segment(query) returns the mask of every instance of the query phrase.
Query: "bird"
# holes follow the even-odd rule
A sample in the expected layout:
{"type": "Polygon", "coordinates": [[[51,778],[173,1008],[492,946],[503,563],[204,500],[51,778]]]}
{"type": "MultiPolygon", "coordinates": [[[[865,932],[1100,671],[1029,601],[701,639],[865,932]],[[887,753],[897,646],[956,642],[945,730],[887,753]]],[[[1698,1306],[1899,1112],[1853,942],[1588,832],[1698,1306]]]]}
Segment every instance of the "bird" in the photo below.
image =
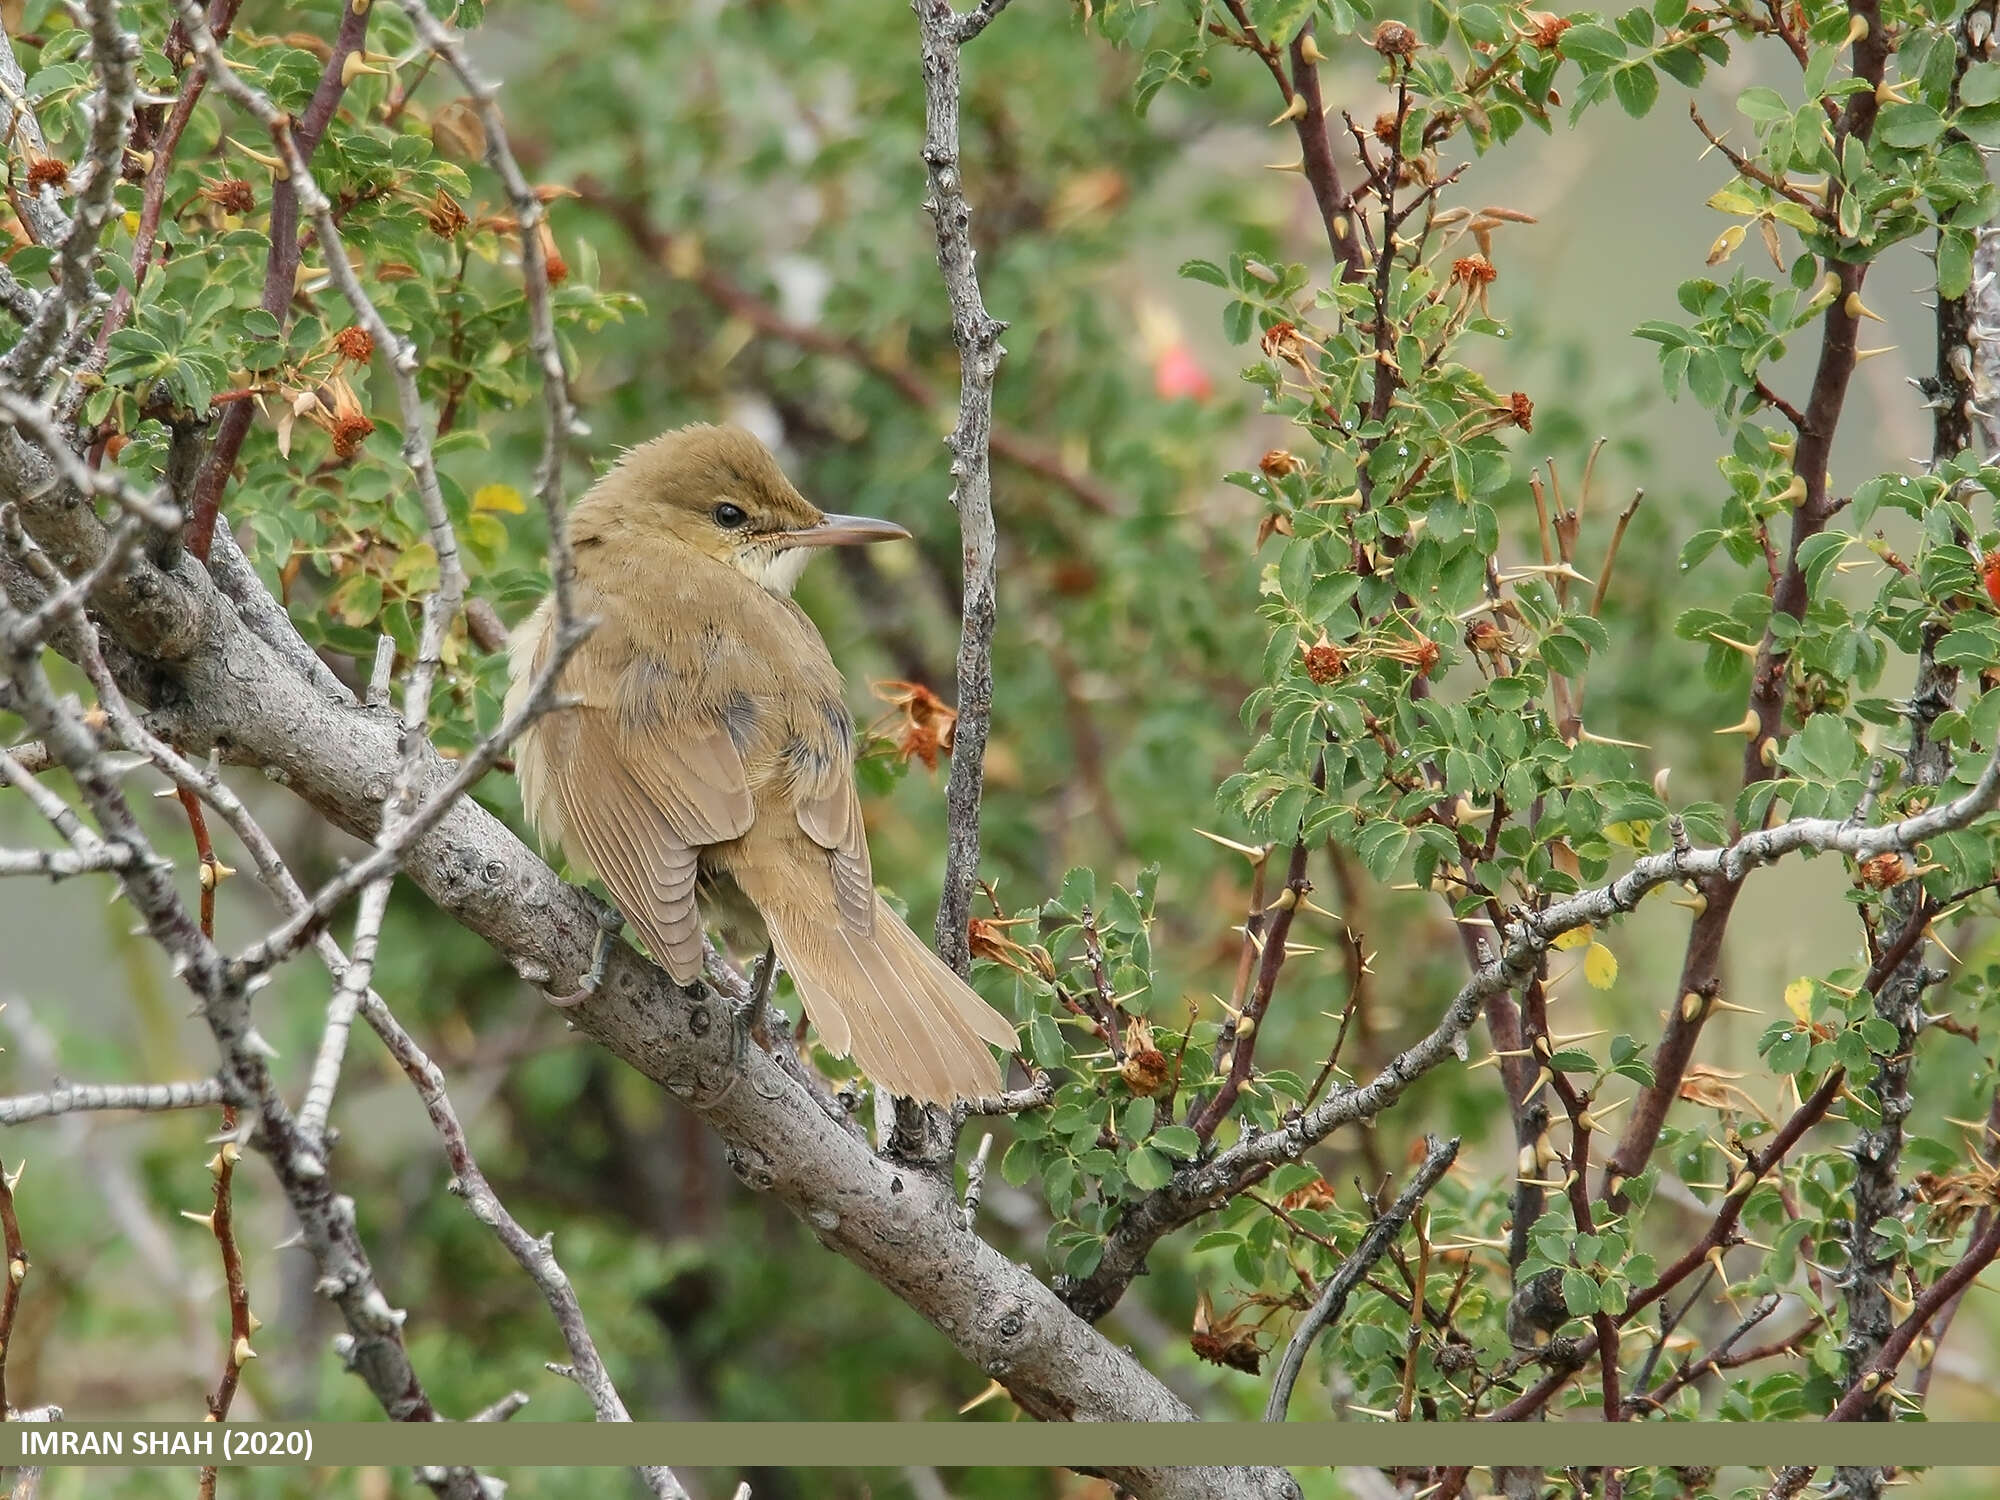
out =
{"type": "MultiPolygon", "coordinates": [[[[627,450],[570,511],[576,616],[598,622],[560,671],[554,709],[529,724],[514,748],[525,815],[544,845],[597,876],[658,963],[682,986],[701,977],[705,917],[738,952],[764,951],[789,973],[822,1045],[893,1094],[939,1106],[998,1095],[1003,1077],[992,1049],[1018,1050],[1016,1029],[910,930],[877,893],[853,769],[854,733],[841,675],[817,629],[791,592],[819,549],[909,538],[894,522],[823,512],[795,488],[767,446],[741,426],[694,424],[627,450]]],[[[558,624],[551,594],[511,634],[506,713],[518,711],[550,656],[558,624]]],[[[596,988],[619,920],[612,913],[587,980],[572,1002],[596,988]]]]}

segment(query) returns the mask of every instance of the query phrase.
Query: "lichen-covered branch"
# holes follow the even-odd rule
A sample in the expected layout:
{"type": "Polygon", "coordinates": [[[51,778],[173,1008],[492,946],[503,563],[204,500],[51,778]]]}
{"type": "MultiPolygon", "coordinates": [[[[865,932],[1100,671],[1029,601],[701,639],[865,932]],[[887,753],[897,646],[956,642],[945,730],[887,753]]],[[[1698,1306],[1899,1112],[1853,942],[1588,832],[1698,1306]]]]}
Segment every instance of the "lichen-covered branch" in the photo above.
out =
{"type": "Polygon", "coordinates": [[[960,354],[961,388],[958,422],[951,437],[953,502],[958,514],[964,575],[956,726],[947,791],[948,844],[943,891],[935,929],[939,954],[963,975],[970,967],[968,926],[979,861],[985,751],[991,723],[993,684],[991,656],[996,620],[997,537],[992,505],[990,457],[994,378],[1004,350],[999,341],[1006,324],[988,315],[980,292],[970,231],[971,208],[964,189],[959,140],[962,47],[992,19],[985,6],[969,18],[955,14],[948,0],[913,0],[921,36],[921,62],[926,102],[923,153],[941,270],[951,308],[953,337],[960,354]]]}

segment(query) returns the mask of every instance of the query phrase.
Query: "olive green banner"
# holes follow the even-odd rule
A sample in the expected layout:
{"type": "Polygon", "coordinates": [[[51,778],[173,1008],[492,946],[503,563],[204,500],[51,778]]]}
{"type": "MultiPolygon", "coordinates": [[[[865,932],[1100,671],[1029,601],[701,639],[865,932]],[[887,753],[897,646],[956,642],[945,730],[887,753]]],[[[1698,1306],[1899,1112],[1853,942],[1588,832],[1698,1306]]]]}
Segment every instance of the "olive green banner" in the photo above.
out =
{"type": "Polygon", "coordinates": [[[664,1464],[697,1467],[1123,1467],[1212,1464],[1412,1466],[1510,1464],[1645,1467],[1686,1464],[1766,1467],[1801,1463],[1918,1466],[2000,1466],[2000,1424],[1636,1423],[1437,1424],[1251,1423],[1098,1424],[976,1423],[718,1423],[298,1424],[100,1423],[70,1419],[59,1424],[0,1424],[0,1464],[82,1465],[565,1466],[664,1464]]]}

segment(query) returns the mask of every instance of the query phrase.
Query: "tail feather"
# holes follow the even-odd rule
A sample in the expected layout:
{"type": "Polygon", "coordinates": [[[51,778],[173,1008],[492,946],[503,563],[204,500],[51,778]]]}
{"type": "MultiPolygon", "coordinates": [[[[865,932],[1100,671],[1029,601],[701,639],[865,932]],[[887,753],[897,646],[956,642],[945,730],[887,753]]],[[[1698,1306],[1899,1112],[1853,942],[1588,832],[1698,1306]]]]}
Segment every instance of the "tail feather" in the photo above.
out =
{"type": "Polygon", "coordinates": [[[873,933],[857,936],[841,922],[829,898],[825,912],[807,910],[796,892],[750,892],[766,919],[779,958],[790,973],[824,1045],[837,1056],[849,1056],[870,1079],[899,1095],[935,1105],[998,1094],[1002,1075],[990,1046],[1013,1051],[1019,1042],[1013,1027],[949,968],[877,897],[873,933]]]}

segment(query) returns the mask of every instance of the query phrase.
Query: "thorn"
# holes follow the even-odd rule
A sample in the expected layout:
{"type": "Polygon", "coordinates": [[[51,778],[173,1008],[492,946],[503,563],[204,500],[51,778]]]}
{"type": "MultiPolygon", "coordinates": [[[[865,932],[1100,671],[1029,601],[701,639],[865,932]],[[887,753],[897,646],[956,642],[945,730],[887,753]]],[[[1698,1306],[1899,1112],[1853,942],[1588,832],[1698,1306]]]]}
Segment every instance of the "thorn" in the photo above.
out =
{"type": "Polygon", "coordinates": [[[1754,660],[1758,654],[1759,647],[1724,635],[1716,631],[1707,632],[1707,638],[1736,651],[1754,660]]]}
{"type": "Polygon", "coordinates": [[[1759,718],[1754,711],[1746,711],[1744,718],[1735,724],[1713,731],[1714,735],[1742,735],[1748,738],[1757,735],[1761,726],[1759,718]]]}
{"type": "Polygon", "coordinates": [[[1006,1388],[998,1381],[991,1381],[985,1390],[962,1405],[958,1411],[958,1415],[964,1415],[995,1398],[1006,1394],[1006,1388]]]}
{"type": "MultiPolygon", "coordinates": [[[[1871,319],[1877,321],[1884,321],[1880,316],[1865,306],[1858,291],[1849,293],[1843,305],[1846,315],[1854,320],[1871,319]]],[[[1858,16],[1854,18],[1865,26],[1865,19],[1858,16]]]]}
{"type": "Polygon", "coordinates": [[[214,1222],[212,1213],[199,1213],[183,1210],[180,1215],[188,1221],[198,1224],[213,1232],[214,1222]]]}
{"type": "Polygon", "coordinates": [[[1243,855],[1255,866],[1264,863],[1271,851],[1272,845],[1256,846],[1246,845],[1218,834],[1195,828],[1194,832],[1220,846],[1243,855]]]}
{"type": "Polygon", "coordinates": [[[1302,173],[1304,172],[1304,161],[1302,156],[1299,160],[1286,163],[1274,163],[1266,164],[1267,170],[1302,173]]]}
{"type": "Polygon", "coordinates": [[[1881,346],[1857,350],[1853,363],[1858,364],[1874,357],[1895,352],[1898,346],[1881,346]]]}
{"type": "Polygon", "coordinates": [[[1585,742],[1617,747],[1639,749],[1652,749],[1651,745],[1646,743],[1630,741],[1599,735],[1580,727],[1578,733],[1579,739],[1585,742]]]}
{"type": "Polygon", "coordinates": [[[1303,94],[1294,93],[1286,108],[1268,123],[1272,128],[1294,119],[1302,118],[1307,112],[1306,102],[1303,94]]]}

